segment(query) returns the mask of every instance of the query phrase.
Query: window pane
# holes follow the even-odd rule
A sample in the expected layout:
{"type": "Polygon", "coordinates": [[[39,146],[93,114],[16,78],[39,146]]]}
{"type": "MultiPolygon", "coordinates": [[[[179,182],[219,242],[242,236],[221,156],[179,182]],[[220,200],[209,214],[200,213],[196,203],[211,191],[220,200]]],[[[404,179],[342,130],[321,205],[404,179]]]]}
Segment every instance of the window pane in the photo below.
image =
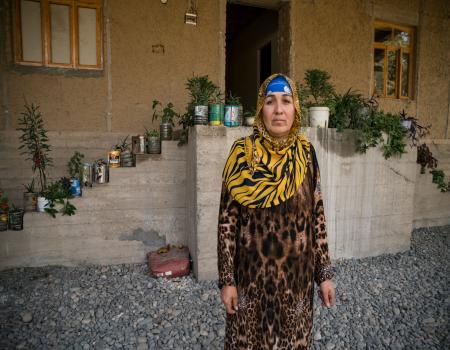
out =
{"type": "Polygon", "coordinates": [[[22,0],[21,3],[21,23],[22,45],[22,59],[25,61],[33,61],[42,62],[42,49],[41,26],[41,21],[40,2],[26,1],[22,0]]]}
{"type": "Polygon", "coordinates": [[[399,30],[394,30],[394,40],[395,44],[399,47],[408,47],[410,43],[410,34],[407,32],[406,32],[399,30]]]}
{"type": "Polygon", "coordinates": [[[388,68],[387,89],[387,94],[388,96],[395,95],[396,93],[396,80],[397,58],[397,52],[393,51],[388,51],[388,68]]]}
{"type": "Polygon", "coordinates": [[[71,63],[70,52],[70,6],[62,5],[50,4],[51,28],[51,61],[54,63],[62,63],[69,64],[71,63]]]}
{"type": "Polygon", "coordinates": [[[376,28],[375,31],[375,42],[384,43],[389,42],[391,41],[391,37],[392,29],[390,28],[376,28]]]}
{"type": "Polygon", "coordinates": [[[409,72],[410,66],[409,61],[410,61],[408,53],[403,53],[402,56],[402,96],[409,96],[409,72]]]}
{"type": "Polygon", "coordinates": [[[85,65],[97,65],[97,55],[96,20],[96,9],[86,8],[79,8],[78,11],[79,39],[79,63],[85,65]]]}
{"type": "Polygon", "coordinates": [[[384,64],[385,50],[383,49],[375,49],[374,52],[374,68],[375,88],[375,92],[378,94],[383,94],[384,90],[384,64]]]}

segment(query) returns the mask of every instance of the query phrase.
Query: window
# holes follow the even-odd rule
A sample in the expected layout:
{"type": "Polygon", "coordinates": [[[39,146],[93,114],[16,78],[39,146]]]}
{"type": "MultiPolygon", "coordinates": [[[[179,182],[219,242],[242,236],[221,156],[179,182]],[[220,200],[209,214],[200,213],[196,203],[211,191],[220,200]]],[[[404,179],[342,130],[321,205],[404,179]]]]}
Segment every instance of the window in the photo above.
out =
{"type": "Polygon", "coordinates": [[[413,28],[379,21],[375,22],[374,37],[374,91],[376,96],[399,99],[405,99],[412,98],[412,74],[413,52],[413,28]]]}
{"type": "Polygon", "coordinates": [[[52,67],[83,69],[101,69],[103,64],[102,35],[102,0],[85,0],[81,1],[73,0],[16,0],[15,13],[15,60],[17,64],[52,67]]]}

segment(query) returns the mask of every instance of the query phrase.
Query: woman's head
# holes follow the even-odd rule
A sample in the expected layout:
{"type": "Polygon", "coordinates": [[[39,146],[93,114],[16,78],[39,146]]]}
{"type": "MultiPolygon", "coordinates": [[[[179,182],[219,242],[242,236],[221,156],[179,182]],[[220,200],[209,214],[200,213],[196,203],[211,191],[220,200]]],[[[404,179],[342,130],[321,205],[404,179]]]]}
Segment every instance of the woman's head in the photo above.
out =
{"type": "Polygon", "coordinates": [[[296,85],[291,79],[281,74],[275,74],[266,79],[259,89],[254,130],[254,132],[260,135],[270,142],[275,148],[279,149],[291,144],[296,137],[300,127],[300,108],[296,85]]]}

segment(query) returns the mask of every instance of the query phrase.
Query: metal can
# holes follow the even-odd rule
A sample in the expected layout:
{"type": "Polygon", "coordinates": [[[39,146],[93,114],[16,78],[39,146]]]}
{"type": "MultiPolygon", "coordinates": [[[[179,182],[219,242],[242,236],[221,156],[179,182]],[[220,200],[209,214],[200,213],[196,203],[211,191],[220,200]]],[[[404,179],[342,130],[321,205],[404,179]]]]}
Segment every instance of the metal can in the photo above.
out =
{"type": "Polygon", "coordinates": [[[120,154],[121,154],[120,150],[113,150],[108,153],[109,166],[114,168],[119,167],[120,167],[120,154]]]}
{"type": "Polygon", "coordinates": [[[74,196],[75,197],[81,197],[82,193],[81,191],[81,187],[80,180],[76,178],[71,178],[70,183],[71,183],[70,190],[70,194],[74,196]]]}

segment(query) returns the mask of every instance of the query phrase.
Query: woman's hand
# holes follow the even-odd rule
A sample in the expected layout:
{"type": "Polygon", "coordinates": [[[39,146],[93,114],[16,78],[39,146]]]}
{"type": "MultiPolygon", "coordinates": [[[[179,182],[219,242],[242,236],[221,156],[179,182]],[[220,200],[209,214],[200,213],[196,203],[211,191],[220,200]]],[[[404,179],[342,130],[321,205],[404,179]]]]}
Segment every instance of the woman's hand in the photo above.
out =
{"type": "Polygon", "coordinates": [[[227,313],[231,314],[235,314],[236,310],[238,309],[237,306],[238,299],[237,294],[237,288],[234,286],[223,286],[221,292],[221,298],[226,308],[227,313]]]}
{"type": "Polygon", "coordinates": [[[319,295],[322,301],[323,305],[329,308],[335,305],[336,298],[335,294],[335,290],[333,284],[331,280],[324,280],[320,285],[319,295]]]}

